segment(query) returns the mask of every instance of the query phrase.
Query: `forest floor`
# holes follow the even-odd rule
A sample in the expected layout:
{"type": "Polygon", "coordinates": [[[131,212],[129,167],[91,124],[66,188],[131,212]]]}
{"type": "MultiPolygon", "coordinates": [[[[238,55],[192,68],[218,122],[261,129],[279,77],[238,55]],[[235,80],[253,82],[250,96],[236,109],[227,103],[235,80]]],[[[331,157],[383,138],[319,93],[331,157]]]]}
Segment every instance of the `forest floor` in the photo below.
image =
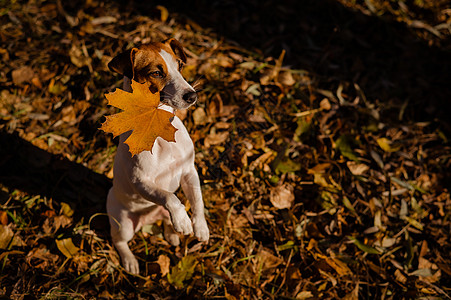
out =
{"type": "Polygon", "coordinates": [[[447,1],[328,0],[284,1],[167,1],[161,2],[81,0],[0,1],[0,299],[214,299],[451,299],[451,118],[451,9],[447,1]],[[133,45],[175,37],[184,45],[189,59],[182,73],[189,82],[201,81],[202,87],[197,105],[179,113],[193,139],[211,236],[208,244],[199,243],[194,237],[184,237],[180,246],[172,247],[163,239],[160,223],[144,227],[129,244],[140,262],[140,276],[126,273],[111,242],[104,202],[113,176],[112,165],[118,140],[98,129],[106,116],[118,111],[107,104],[104,94],[121,86],[122,78],[108,70],[107,63],[117,54],[133,45]]]}

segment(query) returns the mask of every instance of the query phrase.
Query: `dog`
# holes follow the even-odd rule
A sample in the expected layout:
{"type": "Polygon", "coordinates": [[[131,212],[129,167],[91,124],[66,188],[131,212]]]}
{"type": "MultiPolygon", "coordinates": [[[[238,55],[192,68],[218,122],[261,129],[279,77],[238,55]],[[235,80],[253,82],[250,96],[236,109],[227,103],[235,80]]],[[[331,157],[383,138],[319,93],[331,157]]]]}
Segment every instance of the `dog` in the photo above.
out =
{"type": "MultiPolygon", "coordinates": [[[[150,224],[163,219],[164,237],[172,245],[177,246],[181,242],[178,233],[186,235],[194,234],[201,242],[207,242],[209,238],[209,230],[205,217],[199,177],[194,164],[194,146],[187,130],[179,118],[175,115],[171,122],[177,130],[175,134],[175,143],[166,141],[158,136],[151,151],[144,151],[132,157],[124,141],[130,136],[131,131],[120,136],[113,168],[114,173],[113,184],[107,196],[107,212],[110,220],[112,241],[121,258],[125,270],[133,274],[139,274],[139,263],[129,248],[128,243],[143,225],[150,224]],[[180,185],[190,203],[192,211],[192,222],[190,219],[183,204],[174,194],[180,185]]],[[[131,79],[140,83],[149,82],[151,93],[160,92],[160,108],[172,112],[190,107],[197,101],[197,92],[181,75],[181,70],[187,59],[186,54],[180,42],[175,39],[169,39],[164,41],[145,44],[122,53],[113,58],[108,65],[109,69],[124,76],[123,89],[131,92],[131,79]]]]}

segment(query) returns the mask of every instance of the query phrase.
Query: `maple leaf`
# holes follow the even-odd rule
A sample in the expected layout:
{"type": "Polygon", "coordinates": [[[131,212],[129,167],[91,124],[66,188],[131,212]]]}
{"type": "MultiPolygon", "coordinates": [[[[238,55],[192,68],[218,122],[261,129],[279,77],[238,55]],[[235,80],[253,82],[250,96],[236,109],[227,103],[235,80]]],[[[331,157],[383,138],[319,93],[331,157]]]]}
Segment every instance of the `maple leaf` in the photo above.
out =
{"type": "Polygon", "coordinates": [[[106,116],[106,120],[102,125],[100,129],[108,133],[112,133],[115,137],[125,132],[132,131],[132,134],[127,138],[125,142],[129,147],[129,151],[133,156],[145,150],[152,151],[153,146],[155,141],[158,136],[169,142],[175,142],[175,133],[177,130],[171,123],[171,119],[175,114],[158,108],[160,101],[159,93],[151,93],[148,84],[141,84],[133,80],[131,84],[133,93],[130,93],[117,88],[115,92],[105,94],[109,104],[124,111],[110,116],[106,116]]]}

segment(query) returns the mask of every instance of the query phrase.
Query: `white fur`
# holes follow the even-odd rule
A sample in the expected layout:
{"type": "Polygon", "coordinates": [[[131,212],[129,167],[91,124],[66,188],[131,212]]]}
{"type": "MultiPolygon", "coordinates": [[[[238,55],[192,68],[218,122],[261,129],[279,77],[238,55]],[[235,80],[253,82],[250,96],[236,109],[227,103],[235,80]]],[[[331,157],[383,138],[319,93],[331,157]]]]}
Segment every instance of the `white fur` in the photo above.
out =
{"type": "Polygon", "coordinates": [[[168,70],[168,74],[170,77],[170,81],[163,90],[162,93],[165,95],[169,95],[168,104],[172,106],[177,108],[182,109],[188,108],[191,104],[186,103],[183,99],[183,95],[189,92],[195,92],[194,88],[188,84],[179,71],[179,66],[175,58],[171,54],[161,49],[159,53],[165,62],[168,70]]]}
{"type": "MultiPolygon", "coordinates": [[[[164,236],[173,245],[179,245],[179,237],[177,232],[188,235],[193,233],[200,241],[209,241],[209,231],[204,214],[204,207],[198,174],[194,165],[194,148],[193,143],[185,127],[179,118],[175,116],[172,122],[173,126],[178,129],[175,134],[175,142],[168,142],[158,137],[155,142],[152,151],[145,151],[132,157],[128,150],[128,146],[124,142],[132,132],[128,132],[121,135],[114,163],[114,173],[113,186],[109,192],[107,200],[107,211],[110,219],[112,240],[122,260],[123,265],[127,271],[135,274],[139,274],[139,266],[127,243],[132,239],[134,235],[143,225],[152,223],[160,219],[164,221],[164,236]],[[191,204],[192,212],[192,223],[186,212],[185,207],[174,194],[180,185],[191,204]]],[[[184,90],[188,87],[194,90],[183,78],[176,68],[171,64],[166,52],[160,52],[168,65],[172,77],[176,82],[177,90],[184,90]],[[185,84],[179,81],[183,80],[185,84]]],[[[131,90],[129,78],[124,77],[124,90],[131,90]]],[[[170,106],[165,106],[164,110],[172,110],[170,106]]]]}

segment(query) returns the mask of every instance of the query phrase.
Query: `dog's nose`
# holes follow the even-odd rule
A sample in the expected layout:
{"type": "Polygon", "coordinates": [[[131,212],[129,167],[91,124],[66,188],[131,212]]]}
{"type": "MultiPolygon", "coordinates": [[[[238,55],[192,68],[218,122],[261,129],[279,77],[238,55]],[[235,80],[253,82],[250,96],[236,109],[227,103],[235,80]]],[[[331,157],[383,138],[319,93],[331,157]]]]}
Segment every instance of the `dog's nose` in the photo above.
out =
{"type": "Polygon", "coordinates": [[[188,103],[190,104],[194,103],[197,99],[197,93],[193,91],[191,91],[186,93],[185,93],[182,98],[188,103]]]}

